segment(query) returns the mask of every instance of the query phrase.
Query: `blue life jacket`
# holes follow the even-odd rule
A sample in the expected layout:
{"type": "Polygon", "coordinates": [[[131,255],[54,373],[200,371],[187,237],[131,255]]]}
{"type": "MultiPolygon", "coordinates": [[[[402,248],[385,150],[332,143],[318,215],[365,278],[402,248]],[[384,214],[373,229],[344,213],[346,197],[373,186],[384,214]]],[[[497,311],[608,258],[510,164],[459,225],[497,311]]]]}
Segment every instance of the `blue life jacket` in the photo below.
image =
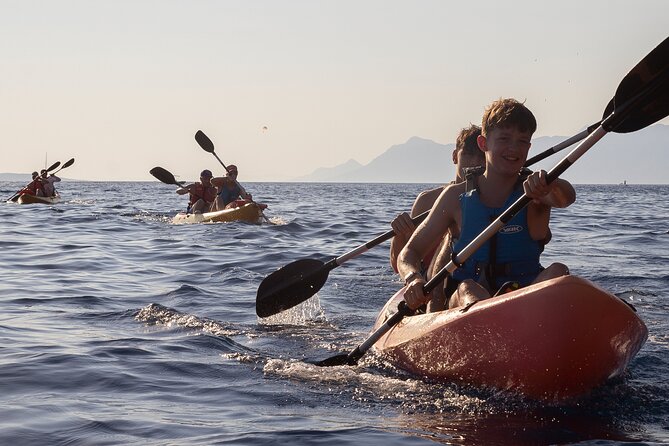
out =
{"type": "Polygon", "coordinates": [[[224,206],[234,201],[238,198],[241,193],[241,189],[236,183],[233,188],[229,189],[226,187],[221,187],[221,190],[218,195],[222,199],[224,206]]]}
{"type": "MultiPolygon", "coordinates": [[[[458,281],[470,279],[481,283],[494,293],[501,284],[508,281],[518,282],[522,286],[528,286],[543,269],[539,260],[544,244],[531,238],[527,221],[527,206],[519,212],[489,240],[487,241],[466,260],[463,266],[454,271],[452,277],[458,281]]],[[[453,248],[453,252],[459,253],[492,222],[523,194],[522,187],[517,187],[501,208],[490,208],[482,204],[477,188],[459,196],[462,213],[461,233],[453,248]]]]}

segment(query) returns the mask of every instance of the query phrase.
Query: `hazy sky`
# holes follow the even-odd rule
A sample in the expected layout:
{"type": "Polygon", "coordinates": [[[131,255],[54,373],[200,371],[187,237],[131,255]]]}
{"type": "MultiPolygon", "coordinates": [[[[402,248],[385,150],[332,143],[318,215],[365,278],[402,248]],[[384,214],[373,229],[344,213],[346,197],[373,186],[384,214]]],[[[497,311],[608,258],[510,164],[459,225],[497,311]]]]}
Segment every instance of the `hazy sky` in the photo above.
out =
{"type": "Polygon", "coordinates": [[[0,0],[0,172],[29,172],[56,161],[76,157],[76,163],[62,174],[70,178],[97,180],[154,180],[147,171],[158,164],[184,179],[195,179],[206,166],[221,175],[222,169],[213,156],[198,147],[192,135],[200,128],[214,141],[220,159],[240,166],[240,181],[281,181],[353,159],[365,164],[391,146],[418,135],[441,143],[452,143],[459,129],[471,122],[479,123],[485,105],[502,96],[523,99],[539,120],[536,136],[569,135],[598,120],[624,74],[669,34],[669,1],[591,0],[426,1],[420,0],[339,1],[112,0],[0,0]]]}

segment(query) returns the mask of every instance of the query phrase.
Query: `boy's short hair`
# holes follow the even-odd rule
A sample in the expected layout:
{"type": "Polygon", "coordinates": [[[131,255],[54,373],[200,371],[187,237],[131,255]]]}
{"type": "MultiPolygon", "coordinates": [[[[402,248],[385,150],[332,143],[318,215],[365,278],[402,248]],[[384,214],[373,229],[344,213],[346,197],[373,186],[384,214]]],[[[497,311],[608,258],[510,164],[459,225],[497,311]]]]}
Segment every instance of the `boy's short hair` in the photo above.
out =
{"type": "Polygon", "coordinates": [[[481,151],[480,150],[477,141],[478,136],[481,135],[481,127],[473,124],[469,124],[471,125],[462,129],[461,130],[456,140],[456,151],[462,151],[468,154],[475,154],[481,151]]]}
{"type": "Polygon", "coordinates": [[[481,132],[483,136],[487,136],[489,132],[495,129],[511,126],[522,132],[528,132],[532,134],[536,131],[537,125],[535,117],[529,109],[522,103],[512,98],[507,98],[494,101],[485,111],[482,120],[481,132]]]}

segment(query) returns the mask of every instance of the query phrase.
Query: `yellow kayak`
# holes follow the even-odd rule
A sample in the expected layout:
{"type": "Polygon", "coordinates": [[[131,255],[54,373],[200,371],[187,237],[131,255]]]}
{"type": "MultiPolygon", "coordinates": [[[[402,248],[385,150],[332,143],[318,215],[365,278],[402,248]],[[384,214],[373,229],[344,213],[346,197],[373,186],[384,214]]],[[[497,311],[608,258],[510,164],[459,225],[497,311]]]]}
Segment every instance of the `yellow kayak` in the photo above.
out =
{"type": "Polygon", "coordinates": [[[190,224],[216,222],[226,222],[241,221],[256,224],[260,224],[262,220],[262,210],[260,204],[253,202],[248,202],[238,207],[219,211],[195,214],[191,213],[178,213],[172,220],[172,224],[190,224]]]}

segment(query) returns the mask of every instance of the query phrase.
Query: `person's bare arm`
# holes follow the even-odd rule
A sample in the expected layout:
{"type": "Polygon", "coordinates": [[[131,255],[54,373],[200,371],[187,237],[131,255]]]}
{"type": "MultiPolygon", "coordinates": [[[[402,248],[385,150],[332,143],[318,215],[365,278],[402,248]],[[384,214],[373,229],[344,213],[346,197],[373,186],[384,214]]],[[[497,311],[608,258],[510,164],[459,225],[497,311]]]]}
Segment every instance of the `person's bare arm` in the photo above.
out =
{"type": "Polygon", "coordinates": [[[544,240],[550,235],[549,224],[551,208],[564,208],[572,204],[576,198],[576,194],[572,185],[567,181],[559,178],[549,184],[546,182],[546,171],[541,170],[530,175],[523,184],[524,191],[527,196],[533,200],[528,207],[528,224],[531,237],[535,240],[544,240]]]}
{"type": "MultiPolygon", "coordinates": [[[[429,267],[427,275],[427,280],[431,279],[434,275],[447,265],[451,258],[452,249],[450,231],[442,240],[440,245],[429,267]]],[[[431,293],[431,297],[428,310],[430,312],[442,311],[446,306],[446,297],[443,284],[441,286],[437,286],[431,293]]]]}
{"type": "Polygon", "coordinates": [[[402,250],[417,227],[410,219],[431,209],[436,200],[444,187],[440,187],[430,190],[421,192],[414,201],[410,215],[405,212],[400,214],[391,222],[391,226],[396,235],[391,239],[390,254],[390,262],[393,270],[397,272],[397,259],[401,250],[402,250]]]}
{"type": "Polygon", "coordinates": [[[192,186],[193,188],[194,184],[188,184],[190,185],[182,186],[176,190],[176,193],[180,195],[184,195],[191,192],[190,191],[192,186]]]}
{"type": "Polygon", "coordinates": [[[426,302],[427,298],[422,290],[425,280],[420,274],[421,261],[424,256],[442,240],[453,222],[453,216],[452,207],[460,205],[457,200],[459,186],[448,186],[442,193],[437,200],[426,220],[420,224],[400,254],[398,260],[398,269],[401,276],[404,280],[410,278],[405,295],[405,299],[411,308],[417,308],[426,302]]]}

